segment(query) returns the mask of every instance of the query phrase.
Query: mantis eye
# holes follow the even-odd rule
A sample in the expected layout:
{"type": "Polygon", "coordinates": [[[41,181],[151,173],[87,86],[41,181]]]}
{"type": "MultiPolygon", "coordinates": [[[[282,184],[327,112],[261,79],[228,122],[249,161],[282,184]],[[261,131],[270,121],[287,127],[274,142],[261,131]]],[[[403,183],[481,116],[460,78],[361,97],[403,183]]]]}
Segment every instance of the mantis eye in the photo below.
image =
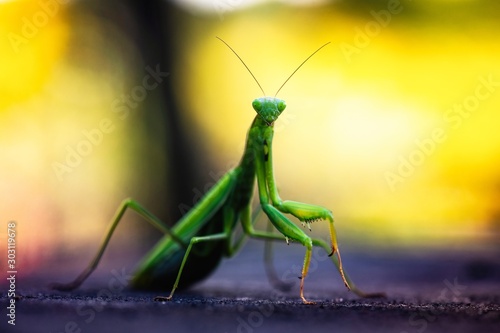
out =
{"type": "Polygon", "coordinates": [[[282,100],[278,102],[277,107],[278,111],[281,112],[286,108],[286,103],[282,100]]]}
{"type": "Polygon", "coordinates": [[[262,107],[262,103],[258,100],[254,100],[252,103],[252,106],[256,112],[257,112],[261,111],[262,107]]]}

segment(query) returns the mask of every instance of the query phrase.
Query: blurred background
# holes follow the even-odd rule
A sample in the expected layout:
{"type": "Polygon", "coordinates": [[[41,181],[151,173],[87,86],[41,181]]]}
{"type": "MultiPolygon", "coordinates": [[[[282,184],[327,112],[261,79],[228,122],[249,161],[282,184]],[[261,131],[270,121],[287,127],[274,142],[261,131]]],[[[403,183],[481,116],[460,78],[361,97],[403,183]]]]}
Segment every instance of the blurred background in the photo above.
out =
{"type": "MultiPolygon", "coordinates": [[[[0,185],[1,244],[5,244],[8,221],[17,221],[19,276],[29,277],[46,271],[58,275],[82,269],[97,248],[108,223],[122,199],[132,196],[169,224],[174,224],[225,171],[239,163],[248,129],[255,114],[249,104],[263,93],[240,62],[216,36],[230,44],[244,60],[271,97],[297,66],[319,46],[332,42],[307,62],[277,95],[288,103],[287,109],[275,125],[274,155],[276,176],[282,198],[323,205],[334,211],[341,246],[360,251],[440,251],[468,251],[499,254],[500,212],[500,117],[499,2],[491,0],[311,1],[194,0],[186,1],[43,1],[1,1],[0,6],[0,185]]],[[[118,229],[103,263],[119,258],[132,265],[161,235],[131,212],[118,229]]],[[[326,235],[327,225],[313,224],[313,235],[326,235]]]]}

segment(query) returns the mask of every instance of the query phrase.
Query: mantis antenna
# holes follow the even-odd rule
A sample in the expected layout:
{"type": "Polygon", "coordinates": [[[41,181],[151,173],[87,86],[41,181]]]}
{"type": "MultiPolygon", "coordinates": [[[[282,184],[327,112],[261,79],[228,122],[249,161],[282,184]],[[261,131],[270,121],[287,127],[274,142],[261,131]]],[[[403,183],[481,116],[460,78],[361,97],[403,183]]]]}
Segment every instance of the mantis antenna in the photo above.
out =
{"type": "MultiPolygon", "coordinates": [[[[300,68],[301,67],[314,55],[320,50],[332,42],[327,42],[329,43],[324,44],[321,46],[302,62],[285,81],[274,95],[274,97],[276,97],[280,91],[285,85],[300,68]]],[[[243,65],[252,76],[255,81],[264,95],[265,96],[266,94],[262,88],[262,87],[257,79],[250,69],[232,47],[221,38],[219,37],[215,37],[219,40],[225,44],[240,60],[243,65]]]]}
{"type": "MultiPolygon", "coordinates": [[[[294,74],[307,62],[310,58],[327,45],[331,43],[332,42],[328,42],[326,43],[320,47],[305,59],[292,73],[284,82],[277,91],[274,97],[276,97],[279,92],[294,74]]],[[[217,36],[216,38],[218,39],[226,45],[237,57],[242,63],[251,75],[259,87],[262,92],[264,96],[266,95],[262,87],[252,72],[246,64],[233,48],[227,43],[224,40],[217,36]]]]}
{"type": "Polygon", "coordinates": [[[320,47],[304,60],[292,73],[284,82],[276,92],[274,97],[276,97],[279,92],[283,87],[296,72],[307,62],[310,58],[324,47],[332,42],[328,42],[326,43],[320,47]]]}
{"type": "Polygon", "coordinates": [[[251,75],[259,87],[262,92],[264,96],[266,95],[263,89],[258,81],[254,75],[249,68],[242,59],[231,46],[222,39],[219,37],[215,37],[218,39],[222,42],[235,54],[245,67],[251,75]]]}

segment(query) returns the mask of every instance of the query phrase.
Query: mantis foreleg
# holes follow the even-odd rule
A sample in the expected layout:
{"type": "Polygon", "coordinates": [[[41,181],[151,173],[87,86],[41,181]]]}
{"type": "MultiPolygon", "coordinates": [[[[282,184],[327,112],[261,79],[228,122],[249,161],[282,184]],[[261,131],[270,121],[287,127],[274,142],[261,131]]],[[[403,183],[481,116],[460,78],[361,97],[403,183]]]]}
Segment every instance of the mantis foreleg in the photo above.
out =
{"type": "Polygon", "coordinates": [[[286,240],[291,239],[301,243],[306,249],[302,271],[300,290],[300,294],[304,303],[309,303],[303,295],[304,281],[308,273],[312,252],[313,243],[311,238],[287,218],[284,214],[288,213],[296,217],[301,221],[309,225],[313,221],[321,219],[328,220],[330,229],[331,247],[331,251],[330,255],[337,254],[338,263],[337,267],[343,280],[345,285],[349,290],[349,284],[345,276],[337,243],[336,234],[333,222],[333,216],[330,210],[323,207],[292,201],[282,201],[278,193],[273,171],[273,152],[272,147],[273,133],[273,126],[262,127],[253,146],[256,156],[256,169],[259,194],[261,206],[271,222],[280,233],[284,235],[286,240]]]}
{"type": "MultiPolygon", "coordinates": [[[[264,259],[266,274],[272,286],[282,291],[288,291],[293,287],[293,283],[289,282],[289,283],[282,281],[277,275],[273,262],[273,241],[265,241],[264,250],[264,259]]],[[[272,231],[272,224],[269,220],[267,224],[266,232],[271,233],[272,231]]]]}
{"type": "MultiPolygon", "coordinates": [[[[241,217],[245,232],[250,236],[256,238],[263,239],[267,241],[284,241],[289,239],[285,236],[284,236],[270,232],[266,232],[258,231],[254,229],[250,219],[248,213],[243,212],[241,217]]],[[[385,293],[366,293],[357,288],[350,278],[347,273],[344,272],[344,276],[349,289],[359,296],[367,298],[374,298],[385,297],[385,293]]],[[[312,245],[322,247],[328,254],[330,250],[329,245],[321,239],[311,238],[312,245]]],[[[303,283],[305,276],[303,267],[303,272],[301,278],[301,297],[306,304],[310,302],[304,299],[303,292],[303,283]]],[[[341,272],[340,265],[337,256],[330,256],[338,271],[341,272]]],[[[308,267],[311,259],[307,257],[308,250],[306,247],[306,256],[304,260],[304,266],[306,266],[306,276],[308,267]]]]}

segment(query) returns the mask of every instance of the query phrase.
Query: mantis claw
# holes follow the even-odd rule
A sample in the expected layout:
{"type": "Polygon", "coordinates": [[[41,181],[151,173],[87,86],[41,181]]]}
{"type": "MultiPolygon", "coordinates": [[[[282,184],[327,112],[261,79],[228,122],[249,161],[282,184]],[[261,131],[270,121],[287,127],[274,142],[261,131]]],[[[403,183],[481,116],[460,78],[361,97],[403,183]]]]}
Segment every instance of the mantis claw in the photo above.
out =
{"type": "Polygon", "coordinates": [[[305,227],[308,226],[306,227],[310,230],[309,231],[313,230],[311,228],[311,221],[303,221],[301,222],[302,226],[303,227],[305,227]]]}
{"type": "Polygon", "coordinates": [[[154,301],[159,302],[171,301],[172,297],[173,296],[164,297],[166,296],[156,296],[154,299],[154,301]]]}

